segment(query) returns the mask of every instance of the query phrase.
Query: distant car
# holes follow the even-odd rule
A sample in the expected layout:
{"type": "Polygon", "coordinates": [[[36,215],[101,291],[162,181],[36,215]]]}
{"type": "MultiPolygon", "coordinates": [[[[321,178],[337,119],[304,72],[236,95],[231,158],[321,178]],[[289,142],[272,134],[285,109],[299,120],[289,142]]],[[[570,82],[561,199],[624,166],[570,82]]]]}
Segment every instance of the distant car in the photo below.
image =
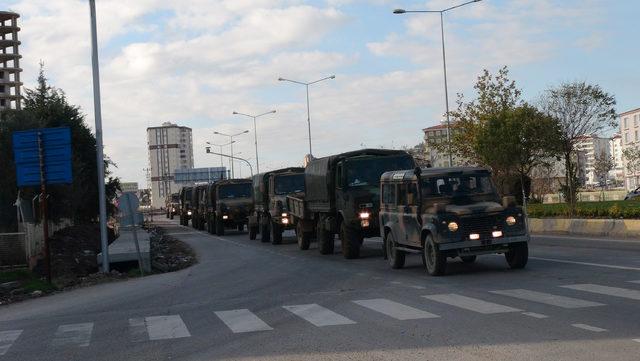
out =
{"type": "Polygon", "coordinates": [[[640,187],[639,187],[634,190],[630,192],[625,196],[624,200],[628,200],[635,199],[638,197],[640,197],[640,187]]]}

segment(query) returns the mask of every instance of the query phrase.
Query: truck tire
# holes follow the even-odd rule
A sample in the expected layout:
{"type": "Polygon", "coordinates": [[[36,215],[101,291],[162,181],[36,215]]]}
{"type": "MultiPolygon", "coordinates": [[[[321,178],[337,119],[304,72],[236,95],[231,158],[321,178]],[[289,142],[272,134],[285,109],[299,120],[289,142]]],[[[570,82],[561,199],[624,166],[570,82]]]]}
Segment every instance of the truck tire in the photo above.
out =
{"type": "Polygon", "coordinates": [[[462,256],[460,257],[463,263],[474,263],[476,261],[477,257],[476,255],[471,255],[473,256],[462,256]]]}
{"type": "Polygon", "coordinates": [[[243,232],[244,230],[244,224],[239,224],[237,225],[237,229],[239,232],[243,232]]]}
{"type": "Polygon", "coordinates": [[[511,269],[521,269],[525,267],[527,263],[528,259],[528,244],[525,242],[520,243],[512,244],[509,251],[505,253],[505,258],[511,269]]]}
{"type": "Polygon", "coordinates": [[[310,245],[312,235],[311,232],[304,232],[303,230],[302,221],[298,221],[296,225],[296,236],[298,245],[300,250],[308,250],[310,245]]]}
{"type": "Polygon", "coordinates": [[[216,235],[219,236],[223,236],[225,233],[224,223],[222,217],[220,216],[221,217],[216,217],[216,235]]]}
{"type": "Polygon", "coordinates": [[[257,237],[258,230],[258,226],[248,226],[249,230],[249,239],[251,240],[255,240],[257,237]]]}
{"type": "Polygon", "coordinates": [[[390,266],[394,269],[399,269],[404,267],[406,255],[404,251],[399,250],[396,248],[397,244],[391,232],[387,232],[384,242],[386,250],[387,258],[390,266]]]}
{"type": "Polygon", "coordinates": [[[271,242],[273,245],[277,245],[282,243],[282,233],[283,231],[281,225],[276,222],[272,222],[271,225],[271,242]]]}
{"type": "Polygon", "coordinates": [[[442,252],[438,250],[436,245],[431,235],[427,235],[424,243],[423,252],[423,261],[425,265],[427,271],[430,275],[435,276],[439,276],[444,274],[446,270],[447,262],[447,258],[442,252]]]}
{"type": "Polygon", "coordinates": [[[316,229],[316,235],[318,243],[318,248],[320,253],[324,255],[328,254],[332,254],[334,251],[334,240],[333,233],[324,229],[323,224],[323,218],[319,218],[321,219],[317,222],[316,229]]]}
{"type": "Polygon", "coordinates": [[[260,231],[261,237],[261,242],[266,243],[270,241],[270,233],[269,220],[265,218],[261,219],[260,231]]]}
{"type": "Polygon", "coordinates": [[[345,259],[355,259],[359,257],[360,249],[362,242],[362,235],[359,229],[352,226],[345,222],[342,222],[340,228],[340,233],[341,245],[342,253],[345,259]]]}
{"type": "Polygon", "coordinates": [[[216,222],[215,214],[211,214],[209,217],[211,225],[211,229],[210,233],[212,234],[216,234],[217,225],[216,222]]]}
{"type": "Polygon", "coordinates": [[[170,214],[170,219],[173,220],[174,218],[174,214],[172,211],[170,214]]]}

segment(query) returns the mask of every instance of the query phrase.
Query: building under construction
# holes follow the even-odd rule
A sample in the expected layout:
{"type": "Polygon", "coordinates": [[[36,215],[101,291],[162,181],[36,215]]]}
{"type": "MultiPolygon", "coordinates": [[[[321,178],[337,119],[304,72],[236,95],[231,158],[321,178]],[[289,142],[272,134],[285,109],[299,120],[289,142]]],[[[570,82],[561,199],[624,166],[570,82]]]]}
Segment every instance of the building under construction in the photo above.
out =
{"type": "Polygon", "coordinates": [[[22,70],[20,67],[20,59],[18,33],[20,29],[17,24],[17,20],[20,14],[6,11],[0,11],[0,110],[9,109],[21,109],[21,88],[20,73],[22,70]]]}

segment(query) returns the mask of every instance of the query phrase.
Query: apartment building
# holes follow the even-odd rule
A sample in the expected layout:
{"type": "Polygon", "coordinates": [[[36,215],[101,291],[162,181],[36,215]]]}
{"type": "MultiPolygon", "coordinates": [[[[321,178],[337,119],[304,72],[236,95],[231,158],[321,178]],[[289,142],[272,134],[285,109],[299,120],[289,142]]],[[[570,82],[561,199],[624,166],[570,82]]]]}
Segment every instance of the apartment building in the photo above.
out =
{"type": "MultiPolygon", "coordinates": [[[[620,133],[622,140],[622,151],[628,148],[637,148],[640,144],[640,108],[636,108],[622,113],[619,115],[620,123],[620,133]]],[[[640,186],[637,181],[639,174],[631,174],[627,168],[627,161],[623,156],[623,161],[625,177],[625,186],[629,191],[640,186]]]]}

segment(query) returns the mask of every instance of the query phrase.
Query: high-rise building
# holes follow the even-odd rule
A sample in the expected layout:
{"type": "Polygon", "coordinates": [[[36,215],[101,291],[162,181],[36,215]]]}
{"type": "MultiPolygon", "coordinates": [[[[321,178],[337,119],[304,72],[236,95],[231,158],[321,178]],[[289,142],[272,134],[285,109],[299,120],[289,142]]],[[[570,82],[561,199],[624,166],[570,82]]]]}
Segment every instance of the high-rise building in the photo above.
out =
{"type": "Polygon", "coordinates": [[[437,149],[438,145],[447,142],[447,125],[437,125],[423,129],[424,134],[425,152],[425,159],[430,162],[433,167],[447,167],[451,166],[449,159],[448,152],[442,152],[437,149]]]}
{"type": "Polygon", "coordinates": [[[614,164],[614,168],[610,171],[609,178],[615,180],[617,184],[624,182],[624,166],[622,152],[622,139],[621,134],[617,133],[612,136],[609,142],[610,154],[614,164]]]}
{"type": "Polygon", "coordinates": [[[7,109],[21,109],[21,88],[20,73],[22,70],[20,67],[20,59],[18,33],[20,29],[17,24],[17,20],[20,14],[4,11],[0,11],[0,110],[7,109]]]}
{"type": "Polygon", "coordinates": [[[189,169],[194,168],[192,132],[191,128],[177,125],[169,122],[165,122],[159,127],[147,127],[151,188],[152,198],[151,196],[152,207],[157,208],[164,206],[165,197],[170,194],[179,192],[180,186],[175,183],[175,170],[189,169]]]}
{"type": "MultiPolygon", "coordinates": [[[[628,148],[637,148],[640,144],[640,108],[636,108],[622,113],[619,115],[620,123],[620,132],[622,139],[622,151],[628,148]]],[[[632,190],[640,186],[640,184],[638,184],[639,174],[633,174],[627,170],[627,161],[623,156],[623,160],[625,175],[625,185],[628,190],[632,190]]]]}
{"type": "Polygon", "coordinates": [[[580,139],[576,145],[577,151],[584,152],[584,165],[580,164],[578,166],[584,168],[585,178],[584,183],[591,186],[600,184],[600,180],[595,173],[595,162],[596,158],[603,154],[607,157],[611,157],[610,153],[609,138],[603,138],[593,135],[589,136],[585,135],[580,139]]]}

